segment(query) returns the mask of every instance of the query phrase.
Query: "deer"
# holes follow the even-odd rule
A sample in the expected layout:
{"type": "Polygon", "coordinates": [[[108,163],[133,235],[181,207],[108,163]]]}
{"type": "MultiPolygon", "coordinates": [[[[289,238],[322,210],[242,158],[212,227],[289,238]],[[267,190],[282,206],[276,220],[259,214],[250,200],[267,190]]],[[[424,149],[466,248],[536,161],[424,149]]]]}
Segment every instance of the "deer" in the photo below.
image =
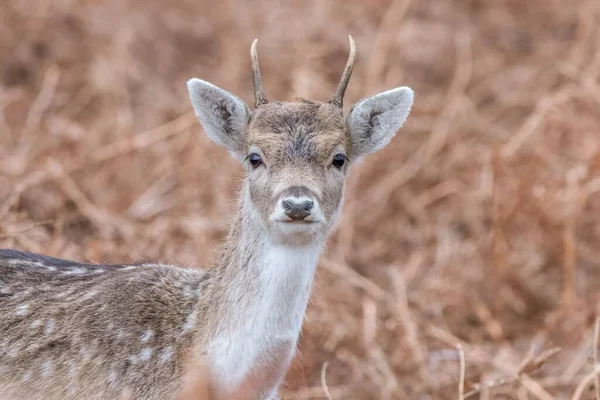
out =
{"type": "Polygon", "coordinates": [[[126,391],[128,399],[175,399],[185,385],[185,376],[197,366],[203,365],[210,376],[211,392],[216,399],[279,399],[278,393],[295,354],[319,258],[341,213],[345,183],[351,165],[386,146],[405,123],[413,103],[414,91],[405,85],[359,100],[345,116],[342,102],[354,66],[356,46],[350,35],[350,52],[336,91],[327,102],[295,98],[289,101],[269,101],[263,92],[255,39],[250,50],[254,91],[253,110],[237,96],[196,77],[186,82],[193,111],[207,136],[241,163],[244,173],[228,232],[214,264],[208,268],[142,263],[116,265],[73,261],[12,249],[0,249],[0,398],[8,400],[25,399],[118,399],[126,391]]]}

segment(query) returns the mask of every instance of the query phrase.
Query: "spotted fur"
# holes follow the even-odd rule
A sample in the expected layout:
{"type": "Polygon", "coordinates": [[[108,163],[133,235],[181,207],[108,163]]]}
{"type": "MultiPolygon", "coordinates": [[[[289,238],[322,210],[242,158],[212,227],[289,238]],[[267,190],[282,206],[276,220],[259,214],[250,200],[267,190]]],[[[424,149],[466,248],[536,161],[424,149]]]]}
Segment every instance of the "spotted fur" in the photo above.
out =
{"type": "Polygon", "coordinates": [[[198,313],[197,307],[210,281],[210,274],[202,270],[157,266],[122,266],[84,264],[11,250],[0,250],[0,288],[4,289],[0,295],[0,371],[0,399],[94,399],[117,398],[124,388],[132,388],[139,398],[168,398],[180,383],[177,378],[182,372],[181,360],[197,338],[197,325],[186,331],[185,322],[198,313]],[[163,382],[159,387],[149,386],[147,382],[163,382]],[[174,354],[169,357],[164,356],[165,348],[174,354]],[[194,296],[186,296],[185,292],[191,292],[194,296]],[[160,362],[162,368],[154,368],[160,362]]]}

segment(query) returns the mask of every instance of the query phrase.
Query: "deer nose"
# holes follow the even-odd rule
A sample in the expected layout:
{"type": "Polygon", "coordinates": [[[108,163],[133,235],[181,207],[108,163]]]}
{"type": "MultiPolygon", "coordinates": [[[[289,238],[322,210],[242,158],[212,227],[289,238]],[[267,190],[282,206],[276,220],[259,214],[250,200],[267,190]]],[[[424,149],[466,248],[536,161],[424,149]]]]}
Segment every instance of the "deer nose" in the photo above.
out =
{"type": "Polygon", "coordinates": [[[314,205],[314,203],[312,200],[305,198],[286,198],[282,200],[282,205],[285,211],[285,214],[293,220],[299,221],[304,220],[308,216],[309,216],[314,205]]]}

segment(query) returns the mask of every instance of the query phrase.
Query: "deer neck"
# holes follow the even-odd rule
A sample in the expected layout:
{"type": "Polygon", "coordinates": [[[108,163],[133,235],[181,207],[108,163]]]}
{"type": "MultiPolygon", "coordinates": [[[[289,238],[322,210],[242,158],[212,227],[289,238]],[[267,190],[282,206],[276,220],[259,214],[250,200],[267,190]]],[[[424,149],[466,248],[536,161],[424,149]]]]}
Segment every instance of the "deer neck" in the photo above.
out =
{"type": "Polygon", "coordinates": [[[279,243],[268,236],[253,215],[249,205],[243,203],[233,221],[224,251],[215,270],[220,302],[219,306],[222,329],[246,331],[255,330],[262,324],[266,325],[273,335],[299,334],[319,256],[324,244],[324,239],[300,246],[279,243]]]}
{"type": "Polygon", "coordinates": [[[233,386],[247,382],[249,374],[256,373],[253,369],[257,364],[278,366],[277,371],[268,372],[274,381],[282,378],[276,374],[286,370],[295,350],[320,252],[323,246],[323,240],[303,246],[291,246],[275,242],[266,235],[260,224],[253,215],[250,207],[242,203],[232,224],[224,250],[214,270],[214,283],[211,302],[213,309],[211,313],[213,320],[208,340],[209,357],[216,374],[233,386]]]}

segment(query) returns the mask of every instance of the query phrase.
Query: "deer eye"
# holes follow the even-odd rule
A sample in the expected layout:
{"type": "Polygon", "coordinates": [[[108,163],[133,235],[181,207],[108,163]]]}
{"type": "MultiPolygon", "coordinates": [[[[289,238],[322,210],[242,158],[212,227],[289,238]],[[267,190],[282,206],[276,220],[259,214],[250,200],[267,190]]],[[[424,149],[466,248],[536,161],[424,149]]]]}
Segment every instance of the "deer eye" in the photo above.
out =
{"type": "Polygon", "coordinates": [[[342,154],[338,154],[336,155],[335,155],[332,161],[332,165],[339,169],[342,168],[346,160],[346,156],[342,154]]]}
{"type": "Polygon", "coordinates": [[[252,153],[247,157],[249,161],[249,162],[253,169],[257,168],[258,167],[263,164],[263,163],[262,159],[260,155],[256,153],[252,153]]]}

